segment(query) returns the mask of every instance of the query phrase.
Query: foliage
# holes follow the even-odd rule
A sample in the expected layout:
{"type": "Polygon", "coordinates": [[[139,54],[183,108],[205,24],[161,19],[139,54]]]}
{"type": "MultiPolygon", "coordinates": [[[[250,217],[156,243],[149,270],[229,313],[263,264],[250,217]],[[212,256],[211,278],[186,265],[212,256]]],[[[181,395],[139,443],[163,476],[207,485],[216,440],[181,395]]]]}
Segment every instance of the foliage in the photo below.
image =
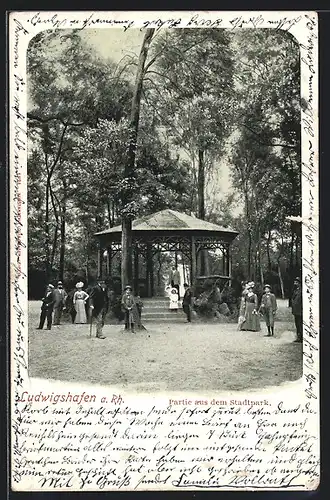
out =
{"type": "MultiPolygon", "coordinates": [[[[78,31],[55,30],[38,34],[30,43],[28,54],[28,84],[29,100],[28,123],[28,177],[29,265],[31,269],[45,273],[46,279],[65,276],[72,281],[78,276],[86,281],[97,266],[95,232],[120,223],[123,218],[150,214],[167,207],[196,214],[224,226],[229,225],[240,232],[232,246],[232,267],[235,280],[251,279],[272,281],[280,291],[288,291],[293,273],[299,272],[301,238],[287,222],[287,215],[300,215],[300,96],[299,47],[289,33],[273,30],[174,29],[161,31],[152,41],[143,72],[141,105],[133,167],[127,176],[132,134],[133,58],[129,66],[99,57],[86,41],[86,34],[78,31]],[[231,173],[232,191],[221,200],[221,178],[214,169],[226,159],[231,173]],[[204,200],[206,192],[212,192],[212,203],[204,200]],[[238,214],[237,207],[241,204],[244,212],[238,214]]],[[[210,261],[215,268],[219,263],[219,256],[210,254],[210,261]]]]}

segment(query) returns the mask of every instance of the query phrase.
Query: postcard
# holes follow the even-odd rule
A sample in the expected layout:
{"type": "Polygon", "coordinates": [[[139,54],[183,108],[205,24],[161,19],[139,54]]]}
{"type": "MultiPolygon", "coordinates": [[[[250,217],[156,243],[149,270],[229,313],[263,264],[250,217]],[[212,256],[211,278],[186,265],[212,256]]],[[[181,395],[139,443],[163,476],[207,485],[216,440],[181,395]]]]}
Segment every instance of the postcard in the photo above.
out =
{"type": "Polygon", "coordinates": [[[315,490],[320,483],[318,188],[318,13],[306,11],[193,11],[15,11],[9,14],[10,256],[11,489],[18,492],[49,491],[315,490]]]}

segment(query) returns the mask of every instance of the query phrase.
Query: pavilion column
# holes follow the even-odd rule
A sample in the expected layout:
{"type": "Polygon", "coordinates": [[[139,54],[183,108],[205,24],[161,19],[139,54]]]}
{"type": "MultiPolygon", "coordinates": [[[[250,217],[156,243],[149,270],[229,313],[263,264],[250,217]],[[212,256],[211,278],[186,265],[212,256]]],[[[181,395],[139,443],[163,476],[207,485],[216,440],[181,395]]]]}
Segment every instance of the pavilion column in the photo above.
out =
{"type": "Polygon", "coordinates": [[[190,285],[193,286],[196,276],[197,271],[196,252],[196,245],[195,238],[192,234],[191,239],[191,270],[190,285]]]}
{"type": "Polygon", "coordinates": [[[225,246],[222,246],[222,273],[225,277],[226,273],[226,250],[225,246]]]}
{"type": "Polygon", "coordinates": [[[153,296],[152,295],[152,285],[151,281],[152,267],[152,254],[151,249],[152,251],[151,244],[147,242],[146,251],[146,277],[147,297],[153,296]]]}
{"type": "Polygon", "coordinates": [[[151,251],[150,266],[150,285],[151,295],[153,298],[154,294],[154,274],[153,257],[152,253],[151,251]]]}
{"type": "Polygon", "coordinates": [[[227,243],[226,248],[226,272],[227,276],[230,276],[230,257],[229,246],[227,243]]]}
{"type": "Polygon", "coordinates": [[[182,262],[183,276],[184,283],[188,282],[186,274],[185,261],[183,253],[181,255],[182,262]]]}
{"type": "Polygon", "coordinates": [[[107,270],[108,278],[110,278],[112,274],[112,250],[111,246],[108,246],[107,249],[107,270]]]}
{"type": "Polygon", "coordinates": [[[226,276],[230,276],[230,264],[229,245],[227,244],[223,246],[223,275],[226,276]]]}
{"type": "Polygon", "coordinates": [[[230,278],[229,283],[230,287],[231,285],[232,269],[232,258],[229,247],[228,245],[228,274],[230,278]]]}
{"type": "Polygon", "coordinates": [[[139,293],[139,250],[137,245],[135,246],[134,247],[134,292],[137,296],[139,293]]]}

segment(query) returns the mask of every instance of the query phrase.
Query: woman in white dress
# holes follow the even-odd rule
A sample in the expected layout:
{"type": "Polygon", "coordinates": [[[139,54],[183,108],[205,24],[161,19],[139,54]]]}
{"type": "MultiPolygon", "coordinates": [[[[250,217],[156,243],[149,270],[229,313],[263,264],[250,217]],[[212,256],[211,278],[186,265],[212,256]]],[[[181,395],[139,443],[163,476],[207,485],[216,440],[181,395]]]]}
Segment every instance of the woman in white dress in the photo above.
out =
{"type": "Polygon", "coordinates": [[[74,295],[73,299],[73,303],[76,311],[75,324],[83,324],[87,323],[86,308],[85,310],[86,301],[88,300],[89,296],[83,289],[84,283],[80,282],[76,284],[76,288],[77,290],[74,295]]]}
{"type": "Polygon", "coordinates": [[[169,309],[172,311],[178,311],[179,303],[178,305],[179,297],[177,288],[172,287],[174,288],[171,289],[170,298],[169,309]]]}

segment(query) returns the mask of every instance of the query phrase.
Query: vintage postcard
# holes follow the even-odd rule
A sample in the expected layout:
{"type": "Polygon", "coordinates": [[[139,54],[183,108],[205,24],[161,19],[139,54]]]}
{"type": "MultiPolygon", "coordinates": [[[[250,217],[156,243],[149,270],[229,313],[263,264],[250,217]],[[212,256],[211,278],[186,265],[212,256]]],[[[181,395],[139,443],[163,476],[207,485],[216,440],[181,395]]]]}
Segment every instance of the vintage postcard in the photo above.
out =
{"type": "Polygon", "coordinates": [[[152,12],[22,11],[9,13],[10,224],[11,489],[15,491],[272,490],[316,490],[320,479],[319,396],[318,130],[318,14],[309,11],[243,12],[152,12]]]}

